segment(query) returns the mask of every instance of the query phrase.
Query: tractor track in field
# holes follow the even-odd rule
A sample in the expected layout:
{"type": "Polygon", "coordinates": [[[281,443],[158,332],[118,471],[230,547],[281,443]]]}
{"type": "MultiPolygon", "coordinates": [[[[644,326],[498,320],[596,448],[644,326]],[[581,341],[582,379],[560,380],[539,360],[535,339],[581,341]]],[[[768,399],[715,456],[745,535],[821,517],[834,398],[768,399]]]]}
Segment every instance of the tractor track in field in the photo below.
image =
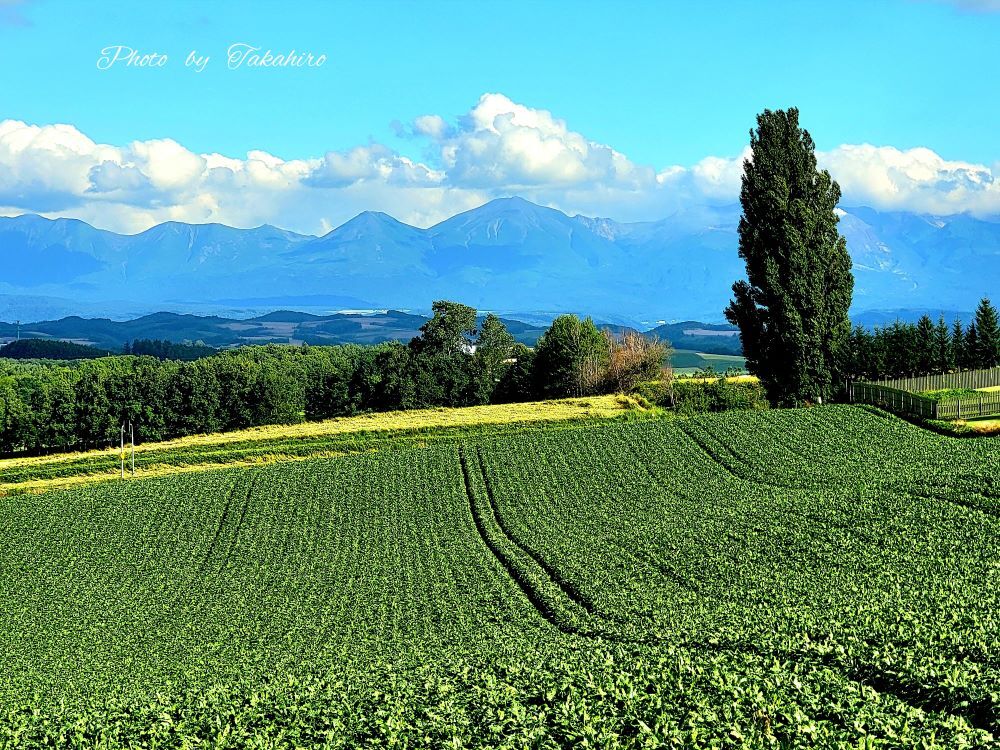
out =
{"type": "Polygon", "coordinates": [[[233,500],[239,482],[234,480],[213,535],[206,552],[201,561],[199,568],[199,575],[203,576],[215,551],[217,545],[228,516],[233,500]]]}
{"type": "Polygon", "coordinates": [[[239,536],[244,524],[251,500],[253,491],[258,477],[252,474],[240,509],[240,514],[235,527],[229,547],[224,557],[219,566],[219,571],[222,572],[228,564],[236,547],[239,536]]]}
{"type": "Polygon", "coordinates": [[[505,537],[537,563],[568,598],[591,614],[597,614],[594,605],[579,590],[573,583],[563,578],[553,566],[544,559],[542,555],[521,540],[510,529],[499,512],[491,485],[486,475],[482,457],[481,451],[477,446],[476,457],[486,491],[487,501],[491,512],[499,528],[505,537]]]}
{"type": "MultiPolygon", "coordinates": [[[[235,481],[227,498],[212,538],[199,566],[199,576],[204,576],[211,566],[211,561],[218,549],[226,528],[230,523],[230,516],[235,515],[234,503],[240,483],[235,481]]],[[[246,518],[253,490],[256,483],[256,477],[251,477],[241,501],[239,513],[231,539],[225,553],[217,567],[220,572],[224,570],[230,559],[237,544],[237,540],[246,518]]]]}
{"type": "MultiPolygon", "coordinates": [[[[881,488],[887,492],[900,493],[909,497],[953,504],[995,518],[1000,518],[1000,497],[970,489],[942,483],[933,483],[917,485],[907,482],[885,482],[881,488]],[[988,503],[981,503],[943,494],[948,492],[963,493],[986,500],[988,503]],[[993,502],[998,503],[994,508],[993,502]]],[[[744,465],[747,461],[731,450],[722,440],[714,439],[731,457],[731,462],[724,460],[705,438],[699,435],[687,425],[680,425],[681,431],[716,464],[737,481],[777,489],[809,492],[829,488],[829,483],[789,483],[769,482],[737,470],[734,466],[744,465]]]]}
{"type": "Polygon", "coordinates": [[[483,542],[504,569],[510,578],[515,582],[532,605],[546,621],[563,633],[571,635],[582,635],[579,629],[566,623],[554,612],[552,607],[536,589],[527,576],[486,529],[484,521],[477,509],[476,495],[473,489],[469,465],[464,447],[459,447],[459,456],[467,499],[474,524],[483,542]]]}
{"type": "Polygon", "coordinates": [[[475,526],[485,545],[543,618],[563,633],[593,640],[636,645],[653,645],[666,642],[667,638],[659,636],[631,636],[607,628],[607,618],[571,584],[567,582],[540,554],[515,539],[501,522],[477,451],[476,461],[479,465],[474,469],[464,446],[459,446],[459,456],[470,511],[475,526]],[[478,497],[473,485],[473,471],[477,471],[484,488],[485,502],[478,497]],[[544,586],[553,589],[548,595],[540,590],[544,586]],[[536,567],[534,571],[526,570],[525,565],[536,567]],[[518,552],[522,557],[522,563],[515,558],[518,552]],[[508,544],[514,550],[503,549],[508,544]],[[488,527],[496,529],[492,534],[488,527]]]}

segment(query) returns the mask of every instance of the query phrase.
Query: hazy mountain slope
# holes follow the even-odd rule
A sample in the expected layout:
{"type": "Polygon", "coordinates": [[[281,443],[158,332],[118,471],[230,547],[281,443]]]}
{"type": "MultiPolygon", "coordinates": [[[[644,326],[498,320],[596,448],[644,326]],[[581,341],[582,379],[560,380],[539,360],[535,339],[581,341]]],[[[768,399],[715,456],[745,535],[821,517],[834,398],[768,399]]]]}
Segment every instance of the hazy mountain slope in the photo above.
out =
{"type": "MultiPolygon", "coordinates": [[[[425,229],[408,226],[383,213],[365,212],[322,237],[307,237],[267,226],[244,230],[217,225],[192,225],[170,222],[133,236],[101,231],[79,221],[24,216],[0,220],[0,316],[29,319],[50,305],[54,315],[68,311],[89,314],[97,307],[111,317],[137,308],[194,311],[220,310],[222,306],[317,308],[318,300],[330,301],[325,310],[388,308],[427,309],[433,299],[452,298],[486,309],[520,313],[578,311],[609,319],[649,324],[676,319],[720,320],[734,280],[742,276],[743,265],[736,252],[739,206],[693,207],[656,222],[622,223],[606,218],[575,217],[516,198],[496,200],[425,229]]],[[[840,222],[855,263],[855,309],[969,309],[981,295],[994,293],[1000,277],[1000,221],[961,216],[942,218],[860,208],[845,208],[840,222]]]]}

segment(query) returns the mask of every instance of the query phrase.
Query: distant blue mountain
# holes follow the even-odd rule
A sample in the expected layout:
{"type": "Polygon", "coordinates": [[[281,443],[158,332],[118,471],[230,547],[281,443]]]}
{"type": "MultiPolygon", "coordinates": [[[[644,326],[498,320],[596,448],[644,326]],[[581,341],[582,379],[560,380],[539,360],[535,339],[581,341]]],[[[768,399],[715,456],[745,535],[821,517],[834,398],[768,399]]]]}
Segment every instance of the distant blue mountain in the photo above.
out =
{"type": "MultiPolygon", "coordinates": [[[[383,213],[365,212],[321,237],[300,235],[268,226],[245,230],[219,225],[162,224],[134,236],[99,230],[81,221],[24,216],[0,219],[0,319],[27,319],[70,314],[130,315],[157,310],[220,313],[239,308],[425,309],[433,299],[451,298],[488,310],[543,316],[564,311],[584,312],[610,321],[633,322],[651,327],[665,321],[689,319],[720,321],[734,281],[744,274],[737,252],[738,205],[691,208],[656,222],[622,223],[610,219],[571,216],[518,198],[498,199],[423,230],[406,225],[383,213]]],[[[858,207],[843,210],[840,226],[852,254],[856,282],[854,310],[969,310],[983,294],[1000,295],[1000,218],[936,217],[858,207]]]]}

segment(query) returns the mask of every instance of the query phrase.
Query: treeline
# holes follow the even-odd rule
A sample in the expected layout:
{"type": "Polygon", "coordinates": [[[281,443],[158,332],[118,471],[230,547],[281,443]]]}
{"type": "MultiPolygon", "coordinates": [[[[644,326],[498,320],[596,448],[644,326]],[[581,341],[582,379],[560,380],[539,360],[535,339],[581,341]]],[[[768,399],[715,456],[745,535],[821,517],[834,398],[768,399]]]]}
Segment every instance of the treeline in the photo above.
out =
{"type": "Polygon", "coordinates": [[[50,339],[27,338],[9,342],[0,348],[0,358],[19,359],[37,359],[60,360],[89,359],[111,355],[110,351],[99,349],[95,347],[72,342],[50,339]]]}
{"type": "Polygon", "coordinates": [[[475,309],[452,302],[436,302],[433,316],[409,344],[318,346],[264,345],[223,351],[192,361],[160,360],[150,356],[112,356],[68,366],[30,367],[0,362],[0,453],[33,453],[94,448],[117,444],[121,422],[133,421],[138,442],[268,424],[291,423],[366,412],[439,406],[462,406],[629,390],[638,382],[658,377],[668,354],[666,346],[629,332],[620,338],[599,330],[591,320],[568,315],[557,318],[532,350],[516,342],[498,317],[490,315],[477,327],[475,309]]]}
{"type": "MultiPolygon", "coordinates": [[[[10,342],[0,348],[0,358],[15,359],[72,360],[91,359],[113,355],[115,352],[89,345],[55,339],[27,338],[10,342]]],[[[156,339],[138,339],[131,342],[125,342],[121,353],[127,355],[150,356],[163,360],[168,359],[190,361],[215,354],[218,350],[203,343],[180,343],[156,339]]]]}
{"type": "Polygon", "coordinates": [[[941,316],[936,323],[926,314],[915,324],[899,322],[869,331],[859,326],[853,329],[849,342],[847,372],[851,377],[871,380],[886,379],[959,370],[992,368],[1000,365],[1000,325],[997,311],[988,298],[983,298],[978,305],[973,321],[965,328],[958,319],[950,325],[941,316]]]}
{"type": "Polygon", "coordinates": [[[137,339],[131,342],[125,342],[123,349],[123,355],[150,356],[163,360],[176,360],[191,361],[212,355],[218,350],[201,342],[191,343],[178,343],[165,340],[153,339],[137,339]]]}

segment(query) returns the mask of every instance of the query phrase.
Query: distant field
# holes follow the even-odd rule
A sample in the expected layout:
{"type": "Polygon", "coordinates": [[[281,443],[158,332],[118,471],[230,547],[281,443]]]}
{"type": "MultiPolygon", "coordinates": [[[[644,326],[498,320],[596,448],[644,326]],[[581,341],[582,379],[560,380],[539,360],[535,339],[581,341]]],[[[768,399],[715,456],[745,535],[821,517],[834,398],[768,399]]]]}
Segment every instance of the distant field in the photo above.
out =
{"type": "Polygon", "coordinates": [[[98,484],[67,490],[0,497],[1,630],[0,747],[687,747],[993,747],[1000,727],[1000,455],[990,443],[942,437],[870,409],[844,406],[631,422],[555,423],[519,432],[468,432],[449,439],[340,456],[98,484]]]}
{"type": "Polygon", "coordinates": [[[745,369],[746,363],[745,358],[740,356],[728,355],[710,354],[687,350],[676,349],[671,356],[671,364],[676,374],[692,374],[698,370],[704,370],[711,367],[720,372],[730,368],[745,369]]]}

